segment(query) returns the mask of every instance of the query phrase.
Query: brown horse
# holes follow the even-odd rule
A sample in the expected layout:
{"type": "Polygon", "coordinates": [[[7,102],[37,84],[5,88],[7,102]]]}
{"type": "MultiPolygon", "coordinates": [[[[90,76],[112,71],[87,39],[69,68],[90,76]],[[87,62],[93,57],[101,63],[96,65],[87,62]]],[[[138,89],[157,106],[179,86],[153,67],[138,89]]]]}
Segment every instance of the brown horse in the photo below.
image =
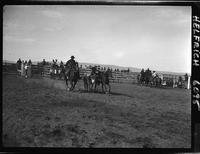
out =
{"type": "Polygon", "coordinates": [[[111,87],[109,81],[109,77],[111,76],[111,72],[109,71],[103,72],[99,71],[97,75],[96,75],[94,79],[95,85],[95,91],[97,88],[97,86],[101,85],[102,88],[102,92],[105,93],[110,93],[111,89],[111,87]]]}
{"type": "Polygon", "coordinates": [[[90,90],[91,92],[92,86],[91,88],[92,83],[91,80],[91,76],[88,76],[86,73],[83,77],[84,89],[89,92],[90,90]]]}
{"type": "Polygon", "coordinates": [[[65,67],[65,71],[64,76],[66,82],[67,90],[70,91],[74,90],[75,87],[79,79],[80,79],[79,74],[79,70],[77,66],[71,68],[65,67]],[[70,82],[70,86],[69,88],[68,81],[70,82]]]}
{"type": "Polygon", "coordinates": [[[151,78],[151,86],[159,87],[162,86],[162,80],[157,74],[156,76],[151,78]]]}

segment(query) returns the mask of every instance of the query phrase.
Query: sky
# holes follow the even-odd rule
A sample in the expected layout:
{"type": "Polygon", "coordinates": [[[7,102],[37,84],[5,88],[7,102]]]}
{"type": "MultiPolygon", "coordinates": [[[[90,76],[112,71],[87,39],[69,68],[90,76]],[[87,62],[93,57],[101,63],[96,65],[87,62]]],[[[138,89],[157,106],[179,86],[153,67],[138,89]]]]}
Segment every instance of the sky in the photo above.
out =
{"type": "Polygon", "coordinates": [[[3,11],[3,60],[9,60],[16,61],[20,58],[23,60],[41,61],[44,59],[48,61],[55,59],[61,60],[65,62],[69,59],[71,55],[75,55],[75,60],[79,62],[115,65],[128,67],[149,68],[152,70],[191,73],[191,6],[152,6],[110,5],[5,5],[3,11]]]}

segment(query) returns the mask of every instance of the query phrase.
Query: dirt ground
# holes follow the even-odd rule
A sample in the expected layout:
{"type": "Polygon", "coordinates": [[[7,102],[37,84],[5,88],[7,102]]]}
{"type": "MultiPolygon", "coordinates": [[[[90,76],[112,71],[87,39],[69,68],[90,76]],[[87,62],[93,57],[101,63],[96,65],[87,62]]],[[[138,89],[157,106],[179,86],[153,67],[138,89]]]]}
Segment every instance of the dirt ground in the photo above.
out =
{"type": "Polygon", "coordinates": [[[66,92],[65,81],[37,78],[25,79],[19,76],[13,75],[4,75],[3,76],[3,146],[6,147],[110,147],[149,148],[190,148],[191,140],[191,94],[190,90],[182,89],[167,89],[144,87],[132,84],[111,84],[112,92],[110,95],[98,93],[89,93],[83,91],[83,85],[82,81],[79,82],[74,92],[66,92]]]}

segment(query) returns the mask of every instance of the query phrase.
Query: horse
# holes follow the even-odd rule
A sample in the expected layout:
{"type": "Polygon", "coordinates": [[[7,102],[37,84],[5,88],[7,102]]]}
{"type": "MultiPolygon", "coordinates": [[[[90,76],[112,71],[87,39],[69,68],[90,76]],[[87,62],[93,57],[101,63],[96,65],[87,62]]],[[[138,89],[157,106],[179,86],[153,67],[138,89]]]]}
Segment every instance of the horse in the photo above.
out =
{"type": "Polygon", "coordinates": [[[50,77],[53,79],[55,79],[57,72],[56,68],[52,67],[50,69],[50,77]]]}
{"type": "Polygon", "coordinates": [[[152,78],[152,80],[151,84],[152,82],[151,86],[154,85],[156,87],[160,87],[162,84],[162,80],[157,74],[156,76],[152,78]]]}
{"type": "Polygon", "coordinates": [[[66,82],[67,90],[69,91],[73,91],[77,82],[78,82],[78,79],[80,79],[79,74],[79,70],[77,66],[69,68],[68,66],[65,66],[64,78],[66,82]],[[70,83],[70,88],[68,85],[68,80],[70,83]]]}
{"type": "Polygon", "coordinates": [[[64,77],[65,71],[65,69],[63,65],[60,66],[60,68],[59,66],[57,71],[59,79],[63,79],[61,78],[64,77]]]}
{"type": "Polygon", "coordinates": [[[94,77],[91,76],[91,80],[94,79],[95,90],[96,92],[97,86],[99,86],[101,84],[103,94],[104,93],[110,93],[111,89],[111,87],[109,81],[109,77],[112,76],[111,72],[107,70],[108,71],[104,72],[99,71],[97,75],[94,75],[94,77]]]}
{"type": "Polygon", "coordinates": [[[152,72],[150,70],[146,70],[144,73],[144,82],[147,86],[152,84],[152,82],[151,82],[153,78],[152,76],[152,72]]]}
{"type": "Polygon", "coordinates": [[[137,82],[139,85],[143,85],[145,82],[145,80],[144,75],[138,74],[137,77],[137,82]]]}
{"type": "Polygon", "coordinates": [[[90,75],[86,74],[84,74],[83,77],[84,89],[89,92],[91,89],[91,84],[92,84],[90,75]]]}

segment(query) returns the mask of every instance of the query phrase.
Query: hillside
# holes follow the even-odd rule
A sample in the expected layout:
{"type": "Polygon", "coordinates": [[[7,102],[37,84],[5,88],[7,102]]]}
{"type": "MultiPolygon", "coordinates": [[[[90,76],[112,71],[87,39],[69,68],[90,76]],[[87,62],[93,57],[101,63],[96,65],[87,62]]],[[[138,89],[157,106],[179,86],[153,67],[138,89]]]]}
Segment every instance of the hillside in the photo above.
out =
{"type": "MultiPolygon", "coordinates": [[[[102,67],[106,67],[107,68],[108,67],[113,69],[126,70],[129,68],[131,72],[140,72],[141,70],[141,68],[132,67],[128,67],[113,65],[100,64],[90,63],[84,63],[80,62],[79,64],[84,66],[85,65],[92,65],[92,66],[96,65],[100,65],[102,67]]],[[[164,74],[179,75],[181,76],[186,74],[185,73],[175,72],[162,71],[154,70],[157,72],[163,74],[164,74]]]]}

